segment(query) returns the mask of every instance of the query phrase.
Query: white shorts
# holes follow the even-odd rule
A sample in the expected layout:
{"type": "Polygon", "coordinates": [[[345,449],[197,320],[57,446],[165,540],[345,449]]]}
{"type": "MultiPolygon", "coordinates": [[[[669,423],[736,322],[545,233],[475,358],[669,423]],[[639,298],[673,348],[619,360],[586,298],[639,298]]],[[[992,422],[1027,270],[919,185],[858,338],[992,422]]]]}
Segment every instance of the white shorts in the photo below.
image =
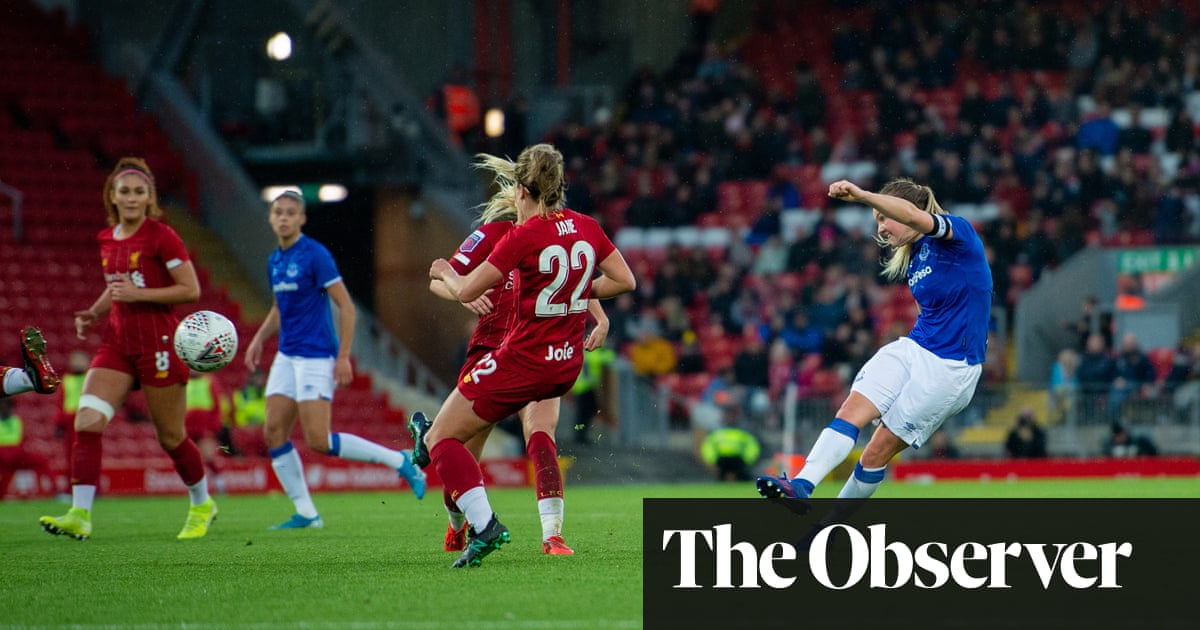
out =
{"type": "Polygon", "coordinates": [[[966,407],[971,400],[982,371],[982,365],[969,365],[965,362],[940,358],[905,336],[882,347],[860,370],[851,388],[871,401],[880,412],[883,424],[896,435],[914,448],[919,448],[946,420],[966,407]]]}
{"type": "Polygon", "coordinates": [[[265,395],[282,395],[298,402],[317,400],[332,401],[335,385],[334,376],[335,358],[315,358],[293,357],[276,352],[266,384],[265,395]]]}

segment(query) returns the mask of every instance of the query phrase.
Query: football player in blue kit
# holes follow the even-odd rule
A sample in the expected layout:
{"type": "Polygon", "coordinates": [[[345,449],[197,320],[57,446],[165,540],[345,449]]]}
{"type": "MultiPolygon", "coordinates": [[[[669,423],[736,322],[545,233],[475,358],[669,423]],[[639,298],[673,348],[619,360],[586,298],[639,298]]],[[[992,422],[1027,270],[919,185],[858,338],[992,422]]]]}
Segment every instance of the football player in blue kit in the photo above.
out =
{"type": "Polygon", "coordinates": [[[305,440],[311,450],[344,459],[386,465],[406,480],[419,500],[425,495],[425,475],[413,465],[405,451],[396,451],[347,432],[331,432],[331,405],[335,387],[348,385],[353,378],[350,356],[356,310],[332,256],[323,245],[301,233],[306,220],[304,200],[297,192],[285,191],[270,204],[269,221],[280,245],[270,256],[268,267],[275,303],[246,350],[245,363],[250,372],[258,369],[265,340],[278,333],[278,350],[271,365],[265,391],[266,399],[265,440],[277,479],[297,510],[290,519],[270,529],[304,529],[324,526],[310,495],[299,456],[289,438],[298,418],[301,424],[305,440]],[[330,302],[338,305],[339,315],[336,333],[330,302]]]}
{"type": "Polygon", "coordinates": [[[810,496],[815,486],[851,453],[861,429],[871,422],[878,424],[850,478],[840,491],[838,498],[864,499],[872,495],[885,476],[887,462],[907,447],[920,448],[945,420],[965,408],[971,400],[984,363],[993,284],[980,236],[966,219],[947,214],[938,204],[931,189],[907,179],[895,179],[874,194],[844,179],[830,184],[828,195],[834,199],[864,203],[872,208],[877,225],[877,242],[894,250],[881,274],[888,279],[905,278],[921,311],[910,334],[880,348],[856,375],[850,393],[829,425],[821,431],[801,470],[793,477],[758,477],[756,484],[759,494],[770,499],[804,499],[810,496]]]}

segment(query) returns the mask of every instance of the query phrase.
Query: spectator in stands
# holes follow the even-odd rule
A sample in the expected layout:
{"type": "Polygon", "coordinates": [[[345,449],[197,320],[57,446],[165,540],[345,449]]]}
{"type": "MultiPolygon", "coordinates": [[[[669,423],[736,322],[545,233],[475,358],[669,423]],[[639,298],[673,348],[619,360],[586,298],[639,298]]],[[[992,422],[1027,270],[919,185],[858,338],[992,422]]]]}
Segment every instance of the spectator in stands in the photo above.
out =
{"type": "Polygon", "coordinates": [[[708,371],[707,364],[695,332],[689,329],[682,336],[675,372],[682,375],[703,374],[708,371]]]}
{"type": "Polygon", "coordinates": [[[1088,336],[1085,352],[1081,355],[1077,373],[1083,406],[1080,411],[1087,417],[1097,416],[1105,411],[1105,400],[1111,389],[1116,375],[1115,367],[1103,337],[1100,333],[1093,333],[1088,336]]]}
{"type": "Polygon", "coordinates": [[[1033,409],[1026,407],[1019,415],[1013,428],[1009,431],[1005,444],[1005,451],[1008,457],[1021,459],[1028,458],[1043,458],[1047,456],[1045,431],[1038,425],[1033,409]]]}
{"type": "Polygon", "coordinates": [[[629,355],[632,369],[638,375],[648,377],[660,376],[671,372],[675,369],[677,358],[672,344],[664,338],[656,327],[646,323],[639,327],[637,337],[629,349],[629,355]]]}
{"type": "Polygon", "coordinates": [[[184,244],[174,230],[161,222],[153,174],[142,159],[120,158],[102,188],[108,226],[97,235],[106,286],[93,303],[73,316],[77,335],[82,341],[105,314],[109,323],[104,339],[87,373],[75,421],[76,434],[71,463],[72,507],[64,516],[43,516],[39,522],[46,532],[86,540],[92,533],[91,511],[100,479],[103,432],[131,391],[142,388],[159,443],[172,460],[189,496],[190,509],[179,539],[203,538],[217,513],[216,504],[209,495],[202,455],[185,430],[185,387],[188,371],[171,346],[171,337],[178,322],[173,305],[193,303],[200,297],[199,281],[184,244]]]}
{"type": "Polygon", "coordinates": [[[271,364],[266,387],[266,417],[264,437],[277,478],[297,511],[287,520],[270,528],[277,530],[324,527],[310,494],[301,459],[290,438],[298,419],[310,450],[353,461],[383,464],[396,471],[409,484],[418,500],[425,495],[424,474],[411,463],[408,453],[388,448],[350,433],[331,431],[332,400],[335,388],[348,386],[353,379],[350,350],[353,343],[356,309],[333,257],[324,246],[301,232],[307,220],[305,200],[297,191],[286,190],[269,203],[268,220],[279,244],[268,260],[268,272],[274,292],[274,303],[260,327],[247,346],[244,361],[248,371],[258,370],[263,359],[263,345],[271,336],[279,335],[278,349],[271,364]],[[339,316],[335,327],[330,302],[337,305],[339,316]]]}
{"type": "Polygon", "coordinates": [[[1079,392],[1079,376],[1078,371],[1080,363],[1080,355],[1071,348],[1065,348],[1060,351],[1054,364],[1052,364],[1048,390],[1049,407],[1052,414],[1059,415],[1065,413],[1074,402],[1079,392]]]}
{"type": "Polygon", "coordinates": [[[783,259],[779,263],[780,268],[786,261],[786,245],[782,243],[782,207],[781,202],[778,198],[768,197],[765,201],[761,214],[754,221],[746,235],[745,240],[748,245],[761,247],[766,242],[773,237],[780,240],[777,247],[783,251],[783,259]]]}
{"type": "Polygon", "coordinates": [[[1142,351],[1136,333],[1128,332],[1122,337],[1121,348],[1114,361],[1114,375],[1109,401],[1109,412],[1112,417],[1118,417],[1122,405],[1126,400],[1148,398],[1156,396],[1156,372],[1147,355],[1142,351]]]}
{"type": "Polygon", "coordinates": [[[635,294],[627,293],[614,298],[612,307],[606,310],[609,320],[609,343],[614,349],[622,350],[637,337],[638,330],[639,316],[636,306],[635,294]]]}
{"type": "Polygon", "coordinates": [[[1076,351],[1086,353],[1092,334],[1099,334],[1101,343],[1106,348],[1111,346],[1112,338],[1112,313],[1101,309],[1098,298],[1092,294],[1085,297],[1081,305],[1080,317],[1068,324],[1068,329],[1076,335],[1076,351]]]}
{"type": "Polygon", "coordinates": [[[751,272],[757,275],[769,277],[783,273],[786,269],[788,253],[788,247],[777,233],[766,238],[757,251],[751,272]]]}
{"type": "Polygon", "coordinates": [[[759,477],[757,491],[766,498],[806,498],[826,475],[845,459],[855,445],[860,429],[878,418],[881,422],[839,495],[844,498],[869,498],[884,478],[887,463],[905,448],[922,446],[946,419],[969,405],[982,371],[989,323],[992,283],[982,243],[971,224],[963,218],[946,214],[929,188],[905,179],[888,182],[879,193],[870,193],[845,180],[830,184],[828,195],[841,201],[863,203],[872,207],[881,246],[885,243],[893,249],[882,274],[888,279],[906,279],[921,310],[911,334],[881,349],[863,366],[835,417],[810,450],[804,467],[795,478],[759,477]],[[936,382],[936,392],[921,387],[936,382]]]}
{"type": "Polygon", "coordinates": [[[1104,445],[1103,450],[1104,454],[1110,457],[1126,458],[1133,457],[1145,457],[1158,455],[1158,447],[1145,435],[1131,433],[1121,422],[1114,422],[1111,427],[1111,432],[1104,445]]]}
{"type": "Polygon", "coordinates": [[[749,419],[759,418],[767,410],[768,404],[767,394],[770,384],[770,360],[766,342],[755,327],[747,327],[742,334],[742,346],[735,356],[733,365],[734,381],[740,391],[745,416],[749,419]]]}
{"type": "Polygon", "coordinates": [[[636,195],[626,210],[626,224],[631,226],[648,228],[665,226],[666,209],[661,199],[653,193],[651,176],[649,172],[643,171],[637,176],[636,195]]]}
{"type": "Polygon", "coordinates": [[[678,261],[684,258],[678,245],[672,245],[668,250],[667,256],[658,267],[651,284],[653,300],[658,304],[669,298],[676,298],[684,306],[691,304],[693,300],[696,287],[692,279],[683,274],[678,261]]]}
{"type": "MultiPolygon", "coordinates": [[[[415,460],[433,466],[471,528],[466,548],[452,568],[478,566],[483,558],[509,540],[509,530],[497,519],[488,499],[481,470],[464,444],[494,424],[534,401],[554,399],[568,392],[578,377],[584,353],[587,305],[580,300],[609,298],[636,289],[636,281],[626,261],[594,220],[565,208],[562,156],[552,145],[540,144],[525,148],[515,162],[489,155],[479,156],[481,167],[492,172],[498,189],[487,204],[488,208],[516,208],[516,227],[497,245],[488,258],[463,277],[443,258],[431,263],[430,278],[441,282],[464,305],[476,301],[511,272],[516,279],[519,316],[498,350],[458,382],[425,434],[416,436],[415,460]],[[564,273],[557,276],[543,273],[544,258],[558,250],[563,256],[554,265],[564,273]],[[578,265],[568,265],[567,252],[586,253],[578,265]],[[574,287],[564,295],[555,289],[574,287]],[[597,278],[589,275],[594,268],[601,272],[597,278]]],[[[547,488],[548,498],[561,497],[562,489],[547,488]]],[[[545,447],[553,453],[553,444],[547,438],[545,447]]],[[[551,522],[543,525],[543,530],[560,524],[551,522]]],[[[559,520],[558,515],[547,515],[547,521],[559,520]]]]}
{"type": "Polygon", "coordinates": [[[1153,214],[1153,227],[1154,243],[1159,244],[1177,244],[1186,242],[1188,234],[1192,231],[1191,220],[1183,191],[1177,181],[1166,186],[1162,195],[1158,198],[1153,214]]]}
{"type": "Polygon", "coordinates": [[[0,397],[0,501],[4,498],[16,470],[27,469],[34,471],[39,477],[51,478],[52,474],[49,460],[43,455],[28,450],[25,446],[23,421],[13,410],[10,397],[0,397]]]}
{"type": "Polygon", "coordinates": [[[1119,128],[1111,117],[1111,106],[1106,100],[1100,100],[1095,103],[1095,108],[1087,120],[1079,128],[1076,139],[1076,145],[1081,151],[1091,150],[1102,156],[1110,156],[1115,155],[1118,145],[1119,128]]]}
{"type": "Polygon", "coordinates": [[[1173,153],[1182,153],[1195,148],[1195,127],[1187,109],[1181,107],[1175,113],[1164,134],[1164,144],[1167,151],[1173,153]]]}
{"type": "Polygon", "coordinates": [[[703,461],[716,471],[717,481],[747,481],[752,478],[751,471],[761,454],[761,445],[754,435],[739,425],[740,411],[737,405],[727,403],[723,408],[722,426],[708,435],[701,444],[701,453],[703,461]]]}
{"type": "Polygon", "coordinates": [[[960,458],[959,450],[950,438],[948,432],[944,429],[940,429],[931,436],[929,445],[930,459],[949,460],[960,458]]]}
{"type": "Polygon", "coordinates": [[[1127,125],[1118,132],[1117,144],[1118,150],[1126,149],[1137,155],[1149,154],[1153,138],[1151,131],[1143,126],[1141,115],[1142,111],[1142,105],[1132,102],[1128,108],[1130,119],[1127,125]]]}

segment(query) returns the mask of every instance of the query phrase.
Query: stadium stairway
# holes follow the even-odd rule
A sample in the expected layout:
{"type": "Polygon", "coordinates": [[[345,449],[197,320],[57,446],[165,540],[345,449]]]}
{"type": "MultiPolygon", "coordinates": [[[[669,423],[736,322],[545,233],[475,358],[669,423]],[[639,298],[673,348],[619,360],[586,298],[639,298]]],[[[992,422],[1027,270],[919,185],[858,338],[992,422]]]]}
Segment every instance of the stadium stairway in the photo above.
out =
{"type": "Polygon", "coordinates": [[[972,453],[983,453],[1002,454],[1007,435],[1021,411],[1027,407],[1033,409],[1039,425],[1045,427],[1053,423],[1050,417],[1048,393],[1045,389],[1037,389],[1024,384],[1013,382],[1010,387],[1009,395],[1003,404],[991,410],[980,424],[964,428],[957,439],[957,446],[972,453]]]}

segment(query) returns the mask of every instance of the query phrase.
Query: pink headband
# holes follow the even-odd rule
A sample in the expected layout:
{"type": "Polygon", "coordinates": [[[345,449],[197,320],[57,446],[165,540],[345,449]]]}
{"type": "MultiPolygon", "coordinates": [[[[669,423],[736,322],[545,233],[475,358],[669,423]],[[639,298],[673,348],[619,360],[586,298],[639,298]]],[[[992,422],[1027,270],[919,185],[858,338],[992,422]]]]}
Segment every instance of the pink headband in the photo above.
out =
{"type": "Polygon", "coordinates": [[[127,175],[133,174],[138,176],[145,180],[149,184],[153,185],[153,179],[146,173],[137,169],[131,168],[127,168],[116,173],[113,178],[113,182],[127,175]]]}

